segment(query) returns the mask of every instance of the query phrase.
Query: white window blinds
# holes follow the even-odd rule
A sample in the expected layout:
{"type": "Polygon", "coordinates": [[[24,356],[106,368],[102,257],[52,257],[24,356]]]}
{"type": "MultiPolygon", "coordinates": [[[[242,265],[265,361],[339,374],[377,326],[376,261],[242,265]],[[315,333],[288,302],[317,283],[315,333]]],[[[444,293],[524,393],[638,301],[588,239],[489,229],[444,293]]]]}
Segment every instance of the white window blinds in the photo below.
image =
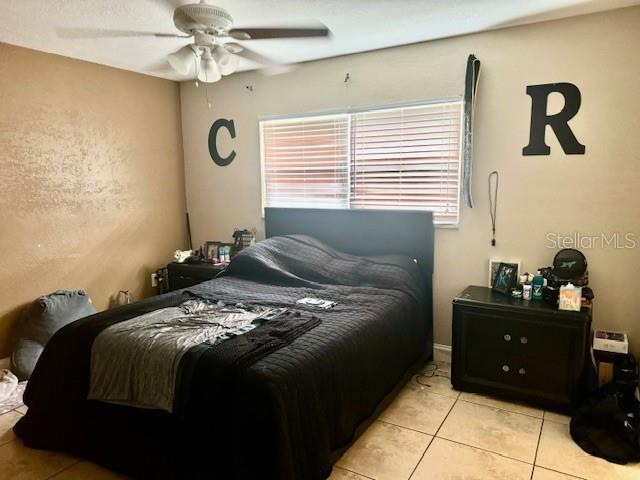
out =
{"type": "Polygon", "coordinates": [[[420,209],[434,212],[434,222],[440,224],[458,224],[462,101],[449,101],[400,108],[373,109],[356,113],[264,121],[260,123],[263,178],[263,205],[285,207],[405,209],[420,209]]]}
{"type": "Polygon", "coordinates": [[[283,207],[338,208],[348,208],[349,202],[349,151],[349,117],[345,114],[319,117],[261,122],[263,169],[263,202],[264,206],[283,207]]]}
{"type": "Polygon", "coordinates": [[[352,115],[351,142],[352,155],[351,162],[351,208],[400,209],[422,209],[434,212],[434,222],[442,224],[456,224],[458,220],[458,209],[461,133],[461,101],[413,107],[371,111],[352,115]]]}

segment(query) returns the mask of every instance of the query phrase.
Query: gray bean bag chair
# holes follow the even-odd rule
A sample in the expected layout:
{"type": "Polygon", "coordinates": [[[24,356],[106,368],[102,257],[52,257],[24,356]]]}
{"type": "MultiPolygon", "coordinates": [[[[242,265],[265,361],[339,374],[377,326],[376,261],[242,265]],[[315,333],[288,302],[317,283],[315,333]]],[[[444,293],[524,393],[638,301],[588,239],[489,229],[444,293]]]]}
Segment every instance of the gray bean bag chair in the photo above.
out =
{"type": "Polygon", "coordinates": [[[82,290],[72,291],[60,290],[38,298],[27,309],[20,320],[16,330],[16,335],[10,368],[20,381],[26,380],[30,377],[45,346],[54,333],[64,326],[76,320],[95,313],[95,310],[88,295],[82,290]]]}

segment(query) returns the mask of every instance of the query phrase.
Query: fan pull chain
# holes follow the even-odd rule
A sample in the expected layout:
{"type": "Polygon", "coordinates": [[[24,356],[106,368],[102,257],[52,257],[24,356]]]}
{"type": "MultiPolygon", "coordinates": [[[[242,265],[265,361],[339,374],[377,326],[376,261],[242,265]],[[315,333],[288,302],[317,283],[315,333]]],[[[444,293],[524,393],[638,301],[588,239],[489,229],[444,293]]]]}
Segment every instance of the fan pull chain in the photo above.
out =
{"type": "Polygon", "coordinates": [[[206,102],[207,102],[208,109],[211,109],[212,107],[212,103],[210,97],[210,89],[209,84],[205,84],[204,90],[206,102]]]}

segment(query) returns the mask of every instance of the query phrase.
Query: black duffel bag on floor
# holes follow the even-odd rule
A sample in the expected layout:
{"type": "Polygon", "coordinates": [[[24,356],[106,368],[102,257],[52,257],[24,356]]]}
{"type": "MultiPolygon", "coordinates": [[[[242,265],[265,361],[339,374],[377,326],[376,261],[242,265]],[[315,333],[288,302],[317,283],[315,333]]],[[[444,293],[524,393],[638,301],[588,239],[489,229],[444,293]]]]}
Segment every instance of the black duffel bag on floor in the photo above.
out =
{"type": "Polygon", "coordinates": [[[614,383],[610,383],[594,391],[586,402],[578,408],[571,421],[570,432],[573,439],[583,450],[592,455],[600,457],[614,463],[621,464],[640,461],[640,403],[634,395],[634,391],[614,383]]]}

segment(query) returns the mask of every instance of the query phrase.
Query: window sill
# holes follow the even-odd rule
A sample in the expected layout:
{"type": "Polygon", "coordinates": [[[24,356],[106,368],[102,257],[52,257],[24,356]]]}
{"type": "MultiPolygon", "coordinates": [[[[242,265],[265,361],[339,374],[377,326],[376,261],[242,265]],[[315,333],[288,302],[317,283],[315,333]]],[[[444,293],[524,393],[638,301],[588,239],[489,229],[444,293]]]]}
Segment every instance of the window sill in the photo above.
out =
{"type": "Polygon", "coordinates": [[[435,229],[450,230],[459,230],[459,224],[452,225],[444,224],[434,224],[435,229]]]}

